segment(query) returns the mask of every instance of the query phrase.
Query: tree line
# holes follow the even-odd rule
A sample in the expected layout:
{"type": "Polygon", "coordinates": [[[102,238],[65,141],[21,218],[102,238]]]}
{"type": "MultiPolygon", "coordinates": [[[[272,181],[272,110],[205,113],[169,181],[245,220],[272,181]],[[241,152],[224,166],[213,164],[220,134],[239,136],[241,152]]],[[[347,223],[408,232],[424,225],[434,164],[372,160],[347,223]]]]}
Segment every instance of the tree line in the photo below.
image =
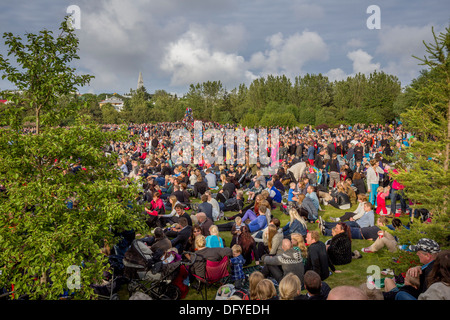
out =
{"type": "MultiPolygon", "coordinates": [[[[137,90],[129,97],[113,94],[125,102],[121,111],[116,110],[113,105],[107,104],[100,107],[99,103],[107,96],[113,96],[109,93],[77,95],[73,94],[60,97],[58,103],[62,111],[75,102],[82,106],[81,112],[101,124],[173,122],[183,119],[186,108],[192,108],[195,119],[223,123],[237,123],[247,127],[262,126],[313,126],[322,125],[335,126],[340,124],[373,123],[382,124],[400,119],[401,114],[409,108],[417,104],[419,100],[415,91],[433,76],[429,71],[425,70],[404,89],[396,76],[377,71],[367,75],[359,73],[342,80],[333,82],[321,74],[309,74],[298,76],[293,80],[284,75],[270,75],[256,79],[249,85],[241,84],[229,91],[221,81],[209,81],[190,85],[188,91],[181,98],[164,90],[157,90],[151,95],[144,87],[137,90]]],[[[33,109],[24,107],[22,111],[22,119],[24,123],[34,121],[35,113],[33,109]]],[[[59,119],[61,126],[69,125],[73,122],[74,114],[59,119]]]]}
{"type": "Polygon", "coordinates": [[[394,120],[404,108],[403,103],[407,101],[398,101],[403,95],[400,82],[396,76],[376,71],[367,76],[363,74],[357,74],[344,80],[331,82],[327,77],[321,74],[308,74],[296,77],[293,81],[284,75],[278,76],[270,75],[256,79],[248,86],[243,83],[229,91],[221,81],[209,81],[190,85],[187,93],[182,98],[170,94],[163,90],[158,90],[151,96],[143,89],[139,90],[130,98],[125,100],[125,104],[122,112],[118,112],[110,106],[100,111],[92,103],[91,112],[97,109],[96,119],[105,123],[120,123],[121,121],[137,123],[144,123],[181,120],[187,107],[191,107],[196,119],[221,123],[237,123],[250,127],[258,125],[267,126],[282,125],[280,126],[314,125],[326,124],[330,125],[362,123],[384,123],[394,120]]]}

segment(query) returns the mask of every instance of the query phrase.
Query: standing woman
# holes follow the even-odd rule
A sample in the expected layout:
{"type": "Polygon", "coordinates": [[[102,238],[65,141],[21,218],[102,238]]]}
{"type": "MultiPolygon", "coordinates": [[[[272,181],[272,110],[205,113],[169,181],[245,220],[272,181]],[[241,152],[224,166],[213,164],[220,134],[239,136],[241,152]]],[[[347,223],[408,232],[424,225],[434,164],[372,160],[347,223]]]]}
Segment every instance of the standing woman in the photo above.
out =
{"type": "Polygon", "coordinates": [[[333,153],[330,160],[327,165],[328,170],[330,177],[329,184],[329,188],[332,189],[340,182],[340,173],[339,175],[340,169],[339,162],[337,158],[337,154],[333,153]]]}
{"type": "Polygon", "coordinates": [[[374,207],[376,203],[377,189],[379,185],[379,173],[383,174],[385,172],[380,168],[379,167],[379,163],[377,160],[373,159],[369,161],[370,165],[368,169],[367,170],[367,188],[370,193],[369,197],[369,201],[374,207]]]}

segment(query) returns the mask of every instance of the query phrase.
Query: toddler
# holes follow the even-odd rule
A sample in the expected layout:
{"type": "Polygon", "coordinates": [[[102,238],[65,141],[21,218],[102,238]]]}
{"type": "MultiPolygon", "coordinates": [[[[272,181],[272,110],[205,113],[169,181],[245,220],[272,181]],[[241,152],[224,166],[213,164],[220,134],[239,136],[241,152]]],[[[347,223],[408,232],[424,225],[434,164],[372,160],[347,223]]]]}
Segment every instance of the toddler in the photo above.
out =
{"type": "Polygon", "coordinates": [[[390,190],[390,186],[388,186],[385,188],[384,188],[380,186],[380,187],[377,188],[377,204],[376,213],[379,214],[380,214],[381,210],[383,212],[382,215],[388,215],[387,209],[386,206],[386,197],[390,196],[389,195],[390,190]]]}
{"type": "Polygon", "coordinates": [[[231,280],[234,281],[234,287],[239,288],[243,286],[245,278],[245,274],[243,270],[243,266],[245,262],[245,260],[243,256],[242,255],[242,249],[240,245],[236,244],[231,248],[232,250],[233,258],[230,259],[232,273],[231,271],[231,280]]]}

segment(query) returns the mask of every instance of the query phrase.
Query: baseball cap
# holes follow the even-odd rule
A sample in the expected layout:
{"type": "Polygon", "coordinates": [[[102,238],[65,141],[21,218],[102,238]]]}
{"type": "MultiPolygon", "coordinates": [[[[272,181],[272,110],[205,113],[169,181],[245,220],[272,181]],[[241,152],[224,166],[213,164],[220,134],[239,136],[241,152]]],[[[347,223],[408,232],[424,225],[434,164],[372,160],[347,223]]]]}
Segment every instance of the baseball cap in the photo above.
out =
{"type": "Polygon", "coordinates": [[[423,251],[429,253],[436,253],[440,252],[440,248],[439,244],[435,241],[431,239],[425,238],[423,238],[418,241],[417,245],[410,245],[409,248],[412,251],[423,251]]]}

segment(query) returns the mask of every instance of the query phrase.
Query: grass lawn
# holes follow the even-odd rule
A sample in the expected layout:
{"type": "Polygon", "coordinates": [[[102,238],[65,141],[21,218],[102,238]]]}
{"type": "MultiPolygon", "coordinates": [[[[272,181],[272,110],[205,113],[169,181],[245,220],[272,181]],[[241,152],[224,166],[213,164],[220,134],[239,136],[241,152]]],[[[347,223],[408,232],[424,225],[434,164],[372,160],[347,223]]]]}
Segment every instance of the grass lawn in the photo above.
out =
{"type": "MultiPolygon", "coordinates": [[[[362,254],[362,258],[353,260],[350,264],[340,266],[336,266],[336,269],[342,271],[342,273],[333,273],[326,281],[330,286],[332,288],[341,285],[351,285],[358,286],[361,284],[366,282],[367,276],[372,275],[372,272],[367,272],[367,268],[372,265],[376,265],[380,267],[381,270],[385,268],[379,258],[383,251],[387,251],[386,247],[377,253],[362,253],[361,249],[370,246],[374,241],[362,240],[357,239],[352,241],[352,251],[359,250],[362,254]]],[[[350,210],[340,210],[330,206],[322,206],[322,208],[326,211],[319,211],[319,215],[326,221],[331,221],[329,217],[340,217],[345,211],[354,211],[358,205],[354,205],[350,210]]],[[[280,209],[278,208],[272,211],[272,215],[280,219],[282,227],[289,221],[289,216],[282,213],[280,209]]],[[[191,289],[185,300],[199,300],[203,298],[201,296],[196,290],[191,289]]],[[[224,240],[226,245],[231,243],[231,232],[221,232],[220,235],[224,240]]],[[[208,290],[208,300],[214,299],[216,293],[216,289],[212,288],[208,290]]],[[[318,230],[318,223],[308,223],[308,230],[318,230]]],[[[324,242],[332,237],[321,236],[321,241],[324,242]]],[[[233,216],[237,212],[226,212],[225,216],[233,216]]],[[[407,225],[408,220],[407,216],[400,219],[407,225]]],[[[226,221],[222,220],[215,223],[218,224],[228,222],[226,221]]],[[[193,202],[201,202],[198,200],[194,200],[193,202]]],[[[250,266],[254,266],[253,262],[250,266]]],[[[305,291],[301,293],[307,293],[305,291]]]]}

